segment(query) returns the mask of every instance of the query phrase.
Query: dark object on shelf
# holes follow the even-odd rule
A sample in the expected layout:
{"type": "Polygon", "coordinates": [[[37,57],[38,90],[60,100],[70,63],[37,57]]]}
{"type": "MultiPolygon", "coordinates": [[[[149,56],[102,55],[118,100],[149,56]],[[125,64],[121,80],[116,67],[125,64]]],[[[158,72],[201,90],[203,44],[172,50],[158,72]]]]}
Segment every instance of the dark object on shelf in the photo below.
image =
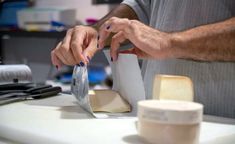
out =
{"type": "Polygon", "coordinates": [[[118,4],[122,2],[124,0],[93,0],[93,4],[118,4]]]}
{"type": "Polygon", "coordinates": [[[54,38],[61,39],[65,36],[66,32],[66,31],[59,32],[55,31],[48,32],[44,31],[32,31],[16,30],[12,31],[8,30],[0,30],[0,36],[1,38],[5,36],[10,37],[28,37],[33,38],[31,37],[44,38],[54,38]]]}
{"type": "Polygon", "coordinates": [[[55,96],[62,91],[60,87],[53,87],[50,85],[45,85],[30,83],[11,83],[13,84],[8,84],[0,85],[0,105],[2,105],[18,101],[21,101],[29,99],[39,99],[48,97],[55,96]]]}

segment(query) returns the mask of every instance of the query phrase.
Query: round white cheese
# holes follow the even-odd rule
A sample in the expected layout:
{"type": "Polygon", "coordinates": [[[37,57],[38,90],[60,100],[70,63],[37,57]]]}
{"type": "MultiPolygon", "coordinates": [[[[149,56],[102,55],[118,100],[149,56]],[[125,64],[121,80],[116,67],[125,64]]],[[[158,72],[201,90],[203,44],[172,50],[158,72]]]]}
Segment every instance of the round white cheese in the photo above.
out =
{"type": "Polygon", "coordinates": [[[149,120],[150,121],[162,123],[173,124],[193,124],[200,123],[202,120],[203,107],[201,104],[193,102],[180,101],[172,100],[146,100],[144,101],[139,101],[138,104],[138,115],[139,119],[149,120]]]}
{"type": "Polygon", "coordinates": [[[138,102],[138,131],[139,135],[147,141],[151,143],[158,144],[198,144],[200,131],[200,123],[202,120],[203,107],[201,104],[190,102],[183,101],[163,100],[146,100],[138,102]]]}

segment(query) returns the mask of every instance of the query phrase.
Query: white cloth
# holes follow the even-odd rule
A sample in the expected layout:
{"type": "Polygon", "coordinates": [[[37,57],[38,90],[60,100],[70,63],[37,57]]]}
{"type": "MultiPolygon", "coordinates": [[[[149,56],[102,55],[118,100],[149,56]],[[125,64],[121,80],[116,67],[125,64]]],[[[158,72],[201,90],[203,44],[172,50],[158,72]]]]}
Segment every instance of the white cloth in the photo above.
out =
{"type": "MultiPolygon", "coordinates": [[[[195,101],[204,104],[204,113],[227,117],[235,118],[235,62],[201,62],[178,59],[172,59],[170,60],[163,60],[159,61],[155,60],[144,60],[142,69],[144,80],[146,95],[149,99],[152,95],[152,85],[154,74],[168,74],[189,76],[194,81],[195,97],[195,101]]],[[[136,13],[141,21],[153,27],[165,32],[174,32],[181,31],[202,25],[222,21],[235,16],[235,0],[124,0],[123,3],[129,5],[136,13]]]]}

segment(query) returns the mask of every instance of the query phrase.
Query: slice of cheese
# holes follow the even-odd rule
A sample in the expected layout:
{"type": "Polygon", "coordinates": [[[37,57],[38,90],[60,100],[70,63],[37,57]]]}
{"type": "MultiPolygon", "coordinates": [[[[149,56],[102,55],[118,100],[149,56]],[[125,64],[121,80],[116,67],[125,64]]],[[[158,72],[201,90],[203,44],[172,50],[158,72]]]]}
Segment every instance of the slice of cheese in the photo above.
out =
{"type": "Polygon", "coordinates": [[[193,84],[190,78],[185,76],[164,75],[163,75],[156,75],[154,79],[153,88],[153,99],[163,99],[178,100],[189,101],[193,101],[193,96],[194,92],[193,88],[193,84]]]}
{"type": "Polygon", "coordinates": [[[110,90],[94,90],[89,92],[90,103],[93,111],[96,112],[107,112],[116,113],[125,112],[129,112],[131,111],[131,107],[117,92],[110,90]]]}

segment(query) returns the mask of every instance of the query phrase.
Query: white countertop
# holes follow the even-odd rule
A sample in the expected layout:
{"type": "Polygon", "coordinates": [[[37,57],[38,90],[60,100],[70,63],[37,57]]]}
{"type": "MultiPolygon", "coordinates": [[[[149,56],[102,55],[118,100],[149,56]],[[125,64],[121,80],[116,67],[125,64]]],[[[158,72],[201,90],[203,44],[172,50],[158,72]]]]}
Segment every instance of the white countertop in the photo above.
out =
{"type": "MultiPolygon", "coordinates": [[[[139,139],[136,129],[137,118],[133,117],[118,119],[95,119],[77,105],[76,100],[73,96],[63,94],[58,96],[40,100],[36,100],[13,103],[8,105],[0,106],[0,139],[1,143],[35,143],[74,143],[89,144],[93,143],[100,144],[127,144],[125,143],[134,144],[141,144],[145,143],[140,137],[139,139]]],[[[235,119],[222,119],[220,120],[234,124],[226,124],[207,122],[203,122],[202,124],[200,140],[200,144],[231,144],[235,143],[235,119]]],[[[218,118],[216,118],[212,121],[220,122],[218,118]]],[[[206,121],[210,121],[211,117],[207,117],[206,121]]]]}

